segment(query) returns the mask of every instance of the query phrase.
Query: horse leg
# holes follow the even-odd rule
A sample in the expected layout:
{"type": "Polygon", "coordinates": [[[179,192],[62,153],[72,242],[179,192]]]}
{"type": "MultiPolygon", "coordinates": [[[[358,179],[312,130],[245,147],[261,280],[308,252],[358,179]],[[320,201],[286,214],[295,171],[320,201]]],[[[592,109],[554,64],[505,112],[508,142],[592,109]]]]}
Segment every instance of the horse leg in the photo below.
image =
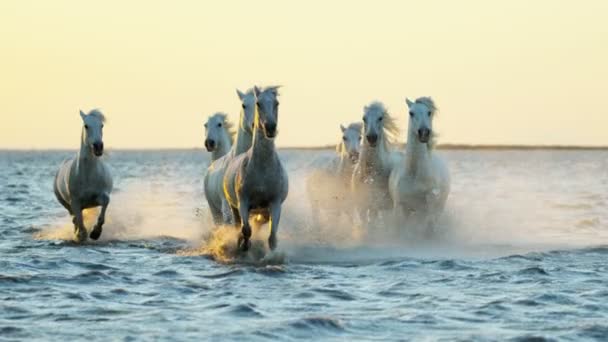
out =
{"type": "Polygon", "coordinates": [[[270,216],[271,214],[270,223],[270,235],[268,241],[269,247],[271,250],[275,250],[277,246],[277,233],[279,229],[279,224],[281,213],[281,202],[276,201],[270,205],[270,216]]]}
{"type": "Polygon", "coordinates": [[[241,230],[241,234],[239,238],[238,243],[239,247],[244,251],[248,250],[250,246],[250,239],[252,232],[249,222],[249,205],[247,201],[241,199],[239,202],[238,214],[239,214],[242,227],[241,230]]]}
{"type": "Polygon", "coordinates": [[[102,232],[102,227],[105,222],[106,211],[110,201],[110,197],[106,193],[100,195],[97,201],[100,206],[101,204],[101,211],[97,223],[94,228],[89,235],[91,239],[95,240],[99,239],[102,232]]]}
{"type": "Polygon", "coordinates": [[[73,215],[73,212],[71,207],[67,201],[63,199],[63,198],[59,192],[58,191],[56,187],[55,186],[54,191],[55,195],[57,199],[63,207],[67,209],[70,215],[73,215]]]}
{"type": "Polygon", "coordinates": [[[71,207],[74,215],[73,221],[75,230],[75,238],[77,242],[82,242],[86,241],[87,237],[86,229],[84,225],[83,217],[82,213],[82,209],[79,204],[73,203],[71,207]]]}
{"type": "Polygon", "coordinates": [[[239,209],[238,208],[230,207],[230,210],[231,208],[233,218],[232,223],[233,224],[238,227],[239,226],[241,226],[241,221],[242,223],[241,216],[239,213],[239,209]]]}
{"type": "Polygon", "coordinates": [[[212,217],[213,223],[216,225],[223,223],[223,214],[221,210],[217,210],[214,206],[210,204],[209,207],[212,217]]]}
{"type": "Polygon", "coordinates": [[[221,210],[221,223],[224,224],[228,223],[229,224],[234,224],[234,220],[232,216],[232,211],[228,208],[230,208],[230,206],[227,201],[223,198],[222,197],[221,210]]]}

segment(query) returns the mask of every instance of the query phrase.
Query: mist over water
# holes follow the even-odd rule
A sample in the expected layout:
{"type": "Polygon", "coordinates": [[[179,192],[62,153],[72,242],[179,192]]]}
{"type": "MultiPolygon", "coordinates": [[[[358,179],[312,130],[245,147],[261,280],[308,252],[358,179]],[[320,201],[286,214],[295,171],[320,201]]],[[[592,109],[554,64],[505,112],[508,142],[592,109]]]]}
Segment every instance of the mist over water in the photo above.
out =
{"type": "MultiPolygon", "coordinates": [[[[0,294],[5,311],[0,314],[0,329],[14,338],[89,337],[95,331],[104,331],[106,338],[188,338],[204,336],[235,340],[245,332],[257,338],[348,338],[453,337],[470,338],[543,336],[548,337],[590,338],[608,333],[606,297],[608,246],[608,151],[442,151],[451,172],[452,189],[445,212],[433,237],[418,233],[416,228],[376,221],[364,226],[341,217],[321,218],[321,226],[314,223],[304,183],[313,166],[325,163],[332,151],[286,151],[280,152],[290,178],[290,192],[282,213],[278,250],[270,253],[267,248],[268,226],[254,230],[252,249],[246,255],[235,249],[239,230],[231,226],[213,228],[202,190],[202,179],[209,156],[201,151],[143,152],[112,152],[108,158],[116,183],[101,239],[79,246],[71,242],[73,227],[64,209],[55,201],[52,191],[52,177],[61,160],[72,153],[46,152],[0,152],[2,198],[0,202],[0,251],[5,255],[0,273],[0,294]],[[28,329],[41,321],[56,328],[28,329]],[[556,313],[568,316],[571,323],[563,323],[556,313]]],[[[85,214],[88,228],[95,223],[96,209],[85,214]]]]}

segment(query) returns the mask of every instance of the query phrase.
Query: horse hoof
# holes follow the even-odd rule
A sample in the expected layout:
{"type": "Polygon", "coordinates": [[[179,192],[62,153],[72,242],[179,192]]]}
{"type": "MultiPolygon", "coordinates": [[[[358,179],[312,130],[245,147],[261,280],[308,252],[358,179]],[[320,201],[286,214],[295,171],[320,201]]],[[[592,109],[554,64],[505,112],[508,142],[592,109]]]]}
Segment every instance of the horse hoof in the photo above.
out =
{"type": "Polygon", "coordinates": [[[81,243],[86,242],[87,238],[87,236],[86,231],[79,231],[75,233],[75,241],[79,243],[81,243]]]}
{"type": "Polygon", "coordinates": [[[96,228],[92,230],[89,236],[90,238],[94,240],[98,240],[101,235],[103,229],[95,227],[96,228]]]}

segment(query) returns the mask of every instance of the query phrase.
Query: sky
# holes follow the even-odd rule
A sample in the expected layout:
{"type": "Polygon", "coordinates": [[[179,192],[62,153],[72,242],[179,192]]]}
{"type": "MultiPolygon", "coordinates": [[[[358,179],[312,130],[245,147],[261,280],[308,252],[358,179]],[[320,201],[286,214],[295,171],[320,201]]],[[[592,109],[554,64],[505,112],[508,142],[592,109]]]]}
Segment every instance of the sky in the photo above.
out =
{"type": "Polygon", "coordinates": [[[440,110],[433,124],[441,143],[486,144],[608,145],[608,112],[605,102],[608,86],[608,0],[419,1],[231,1],[56,1],[4,0],[0,2],[0,148],[27,149],[78,148],[82,121],[77,113],[99,107],[109,118],[104,131],[105,145],[111,148],[201,148],[203,144],[203,124],[209,114],[224,110],[236,121],[241,107],[235,89],[245,90],[254,85],[281,85],[278,146],[315,146],[333,144],[340,139],[339,124],[362,120],[363,107],[375,99],[383,102],[405,132],[407,127],[405,97],[433,96],[440,110]]]}

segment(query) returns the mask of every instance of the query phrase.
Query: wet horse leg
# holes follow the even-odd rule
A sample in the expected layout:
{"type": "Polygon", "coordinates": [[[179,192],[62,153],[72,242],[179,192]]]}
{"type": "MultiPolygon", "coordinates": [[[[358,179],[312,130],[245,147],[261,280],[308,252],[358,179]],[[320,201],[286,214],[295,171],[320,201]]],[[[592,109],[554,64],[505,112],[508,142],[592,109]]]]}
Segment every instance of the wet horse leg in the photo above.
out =
{"type": "MultiPolygon", "coordinates": [[[[249,212],[250,210],[248,201],[244,199],[239,199],[239,206],[237,212],[240,218],[240,222],[242,227],[241,230],[241,234],[238,241],[239,248],[246,252],[250,248],[250,239],[252,232],[249,222],[249,212]]],[[[236,216],[235,219],[236,222],[236,216]]]]}
{"type": "Polygon", "coordinates": [[[86,241],[87,237],[86,229],[84,225],[83,217],[82,212],[82,207],[78,204],[73,201],[71,206],[74,216],[73,220],[75,231],[74,230],[76,242],[82,242],[86,241]]]}
{"type": "Polygon", "coordinates": [[[268,241],[269,247],[271,250],[275,250],[277,246],[277,234],[279,229],[279,225],[281,213],[281,203],[282,202],[279,201],[271,203],[270,208],[270,216],[271,214],[270,223],[270,235],[268,241]]]}
{"type": "Polygon", "coordinates": [[[106,211],[110,201],[110,197],[106,194],[103,194],[98,197],[97,202],[102,208],[98,219],[97,223],[91,232],[89,237],[94,240],[98,240],[102,232],[102,227],[105,222],[106,211]]]}

